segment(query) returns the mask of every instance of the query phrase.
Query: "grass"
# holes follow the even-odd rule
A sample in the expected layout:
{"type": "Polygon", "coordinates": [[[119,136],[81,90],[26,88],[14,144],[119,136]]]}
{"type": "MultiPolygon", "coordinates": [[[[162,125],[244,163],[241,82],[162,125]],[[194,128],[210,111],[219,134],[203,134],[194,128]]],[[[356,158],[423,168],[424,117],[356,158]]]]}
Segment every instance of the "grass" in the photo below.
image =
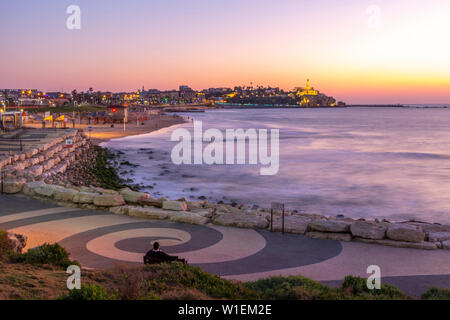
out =
{"type": "Polygon", "coordinates": [[[115,190],[119,190],[127,187],[133,190],[138,190],[138,187],[134,185],[128,185],[124,179],[120,178],[117,171],[115,167],[110,164],[110,161],[114,160],[115,157],[113,153],[110,152],[106,149],[98,146],[94,146],[96,154],[95,162],[91,172],[93,173],[97,180],[100,184],[102,188],[115,190]]]}
{"type": "MultiPolygon", "coordinates": [[[[388,284],[382,285],[381,290],[368,290],[365,278],[347,276],[340,287],[332,288],[303,276],[273,277],[251,282],[230,281],[204,271],[200,268],[178,263],[142,266],[138,267],[117,266],[111,270],[82,270],[82,286],[80,290],[69,291],[66,286],[67,277],[66,266],[78,263],[70,260],[68,252],[57,244],[47,244],[23,254],[11,253],[9,241],[5,232],[0,230],[0,299],[54,299],[77,300],[187,300],[227,299],[238,300],[359,300],[404,300],[413,299],[395,287],[388,284]]],[[[450,289],[431,288],[420,297],[425,300],[450,300],[450,289]]]]}

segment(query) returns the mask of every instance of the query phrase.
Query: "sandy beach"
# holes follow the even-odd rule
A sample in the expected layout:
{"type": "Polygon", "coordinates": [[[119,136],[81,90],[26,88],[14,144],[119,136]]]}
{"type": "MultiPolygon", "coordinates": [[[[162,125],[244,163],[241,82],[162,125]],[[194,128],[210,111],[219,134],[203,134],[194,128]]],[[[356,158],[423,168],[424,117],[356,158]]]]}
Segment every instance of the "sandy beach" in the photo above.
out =
{"type": "MultiPolygon", "coordinates": [[[[178,124],[181,124],[186,122],[185,118],[177,115],[148,115],[147,120],[143,123],[136,123],[136,121],[131,121],[125,125],[116,122],[112,128],[110,123],[104,124],[96,124],[98,125],[82,123],[80,126],[77,122],[75,128],[84,130],[93,143],[97,145],[111,139],[124,138],[122,137],[145,134],[178,124]],[[88,133],[88,127],[92,127],[92,131],[88,133]]],[[[26,124],[26,127],[37,128],[41,128],[42,124],[26,124]]],[[[72,127],[70,122],[67,125],[68,128],[72,127]]]]}

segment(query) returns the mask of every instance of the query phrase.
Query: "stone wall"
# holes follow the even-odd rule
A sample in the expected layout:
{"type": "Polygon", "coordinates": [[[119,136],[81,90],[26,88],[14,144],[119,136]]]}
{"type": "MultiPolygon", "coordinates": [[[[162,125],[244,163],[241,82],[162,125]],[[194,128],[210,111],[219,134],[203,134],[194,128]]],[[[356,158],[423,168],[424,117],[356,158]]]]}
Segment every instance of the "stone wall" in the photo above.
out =
{"type": "MultiPolygon", "coordinates": [[[[218,225],[271,230],[271,217],[270,210],[240,205],[214,204],[204,201],[189,202],[184,199],[173,201],[162,198],[153,198],[147,193],[136,192],[127,188],[119,191],[109,190],[96,187],[65,187],[45,184],[43,181],[25,182],[21,187],[20,191],[26,195],[42,199],[58,202],[59,205],[106,211],[116,214],[152,219],[167,220],[192,224],[201,224],[212,223],[218,225]]],[[[441,249],[450,249],[450,226],[412,221],[397,223],[392,223],[386,220],[367,221],[363,219],[353,219],[342,217],[327,217],[319,215],[300,214],[290,210],[285,217],[285,232],[299,234],[318,239],[325,239],[343,241],[358,241],[367,243],[399,247],[430,250],[441,249]]],[[[274,231],[279,232],[282,228],[281,223],[282,219],[280,213],[275,213],[272,227],[274,231]]]]}
{"type": "Polygon", "coordinates": [[[35,148],[31,148],[22,152],[17,152],[11,155],[3,155],[0,159],[0,167],[3,177],[3,192],[10,194],[21,192],[23,186],[26,182],[41,181],[45,180],[59,174],[63,174],[71,164],[75,163],[86,151],[90,146],[85,136],[77,130],[70,130],[67,134],[35,148]],[[72,139],[73,147],[67,149],[65,143],[66,139],[72,139]]]}

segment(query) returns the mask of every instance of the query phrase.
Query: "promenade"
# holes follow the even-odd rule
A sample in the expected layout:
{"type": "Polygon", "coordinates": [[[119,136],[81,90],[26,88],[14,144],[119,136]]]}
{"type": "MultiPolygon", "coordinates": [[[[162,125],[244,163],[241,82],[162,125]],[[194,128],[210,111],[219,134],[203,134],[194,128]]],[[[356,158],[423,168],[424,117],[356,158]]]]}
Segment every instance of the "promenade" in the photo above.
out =
{"type": "Polygon", "coordinates": [[[141,264],[143,255],[149,250],[152,241],[159,241],[166,252],[186,258],[190,264],[198,266],[207,271],[229,279],[248,281],[278,275],[302,275],[332,285],[338,285],[346,275],[369,277],[366,271],[368,266],[377,265],[381,268],[382,280],[394,284],[409,294],[417,296],[432,286],[450,289],[450,252],[446,250],[421,250],[389,247],[352,242],[312,239],[302,235],[271,233],[265,230],[253,230],[219,226],[210,224],[204,225],[193,225],[176,223],[167,221],[147,220],[125,216],[115,215],[107,212],[61,207],[51,203],[38,201],[21,195],[9,196],[0,194],[0,230],[5,230],[26,235],[28,239],[27,249],[47,242],[51,243],[58,242],[70,252],[72,258],[77,260],[86,268],[110,269],[117,264],[141,264]]]}

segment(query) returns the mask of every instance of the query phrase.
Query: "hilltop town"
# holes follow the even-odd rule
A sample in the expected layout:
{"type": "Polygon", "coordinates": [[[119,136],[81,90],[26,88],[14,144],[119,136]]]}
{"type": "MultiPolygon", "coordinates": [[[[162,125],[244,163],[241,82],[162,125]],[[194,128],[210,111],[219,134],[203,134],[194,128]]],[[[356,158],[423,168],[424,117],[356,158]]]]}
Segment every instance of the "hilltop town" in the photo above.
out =
{"type": "Polygon", "coordinates": [[[3,108],[21,107],[25,108],[36,107],[55,107],[70,106],[97,105],[170,106],[190,105],[195,106],[248,106],[281,107],[287,106],[294,107],[328,107],[345,106],[345,102],[338,102],[332,97],[326,95],[313,88],[308,80],[305,87],[297,87],[290,91],[277,88],[258,86],[239,86],[232,88],[211,88],[198,91],[194,90],[188,86],[181,85],[178,90],[171,90],[161,91],[157,89],[151,89],[147,90],[143,87],[135,92],[124,92],[96,91],[92,88],[81,92],[74,90],[70,92],[47,92],[36,89],[6,89],[0,90],[0,102],[3,108]]]}

